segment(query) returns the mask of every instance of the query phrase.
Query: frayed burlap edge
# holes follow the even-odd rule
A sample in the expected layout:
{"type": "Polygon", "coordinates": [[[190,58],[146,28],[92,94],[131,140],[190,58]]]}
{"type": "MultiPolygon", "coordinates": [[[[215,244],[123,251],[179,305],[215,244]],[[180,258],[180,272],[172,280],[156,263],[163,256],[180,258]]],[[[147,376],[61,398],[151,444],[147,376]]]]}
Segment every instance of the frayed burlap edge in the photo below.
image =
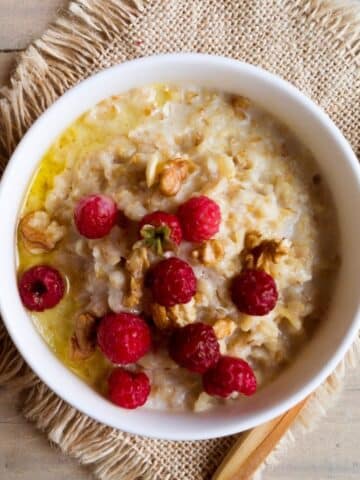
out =
{"type": "MultiPolygon", "coordinates": [[[[0,139],[0,162],[3,167],[19,141],[36,118],[66,90],[101,67],[101,58],[106,56],[114,41],[119,41],[126,33],[126,28],[141,15],[146,15],[146,9],[156,4],[158,0],[139,1],[135,0],[125,2],[120,0],[79,0],[70,4],[67,10],[46,33],[20,56],[18,65],[8,87],[1,89],[0,108],[0,123],[3,129],[0,139]]],[[[76,458],[83,464],[91,464],[95,475],[101,479],[129,480],[140,476],[145,480],[169,480],[174,477],[156,462],[149,465],[149,459],[141,455],[131,442],[111,428],[101,425],[73,409],[51,392],[29,369],[13,345],[4,327],[0,323],[0,385],[25,393],[23,408],[24,415],[48,436],[64,452],[76,458]]],[[[357,3],[334,0],[325,1],[316,0],[305,2],[304,10],[310,16],[316,16],[319,23],[325,24],[331,34],[339,39],[339,49],[343,49],[344,59],[351,58],[359,66],[360,35],[360,15],[357,3]]],[[[360,358],[360,341],[359,337],[345,358],[329,378],[312,396],[291,430],[282,440],[266,463],[273,464],[296,436],[313,427],[335,400],[341,388],[346,369],[356,366],[360,358]]],[[[136,48],[130,47],[123,60],[136,57],[136,48]]]]}

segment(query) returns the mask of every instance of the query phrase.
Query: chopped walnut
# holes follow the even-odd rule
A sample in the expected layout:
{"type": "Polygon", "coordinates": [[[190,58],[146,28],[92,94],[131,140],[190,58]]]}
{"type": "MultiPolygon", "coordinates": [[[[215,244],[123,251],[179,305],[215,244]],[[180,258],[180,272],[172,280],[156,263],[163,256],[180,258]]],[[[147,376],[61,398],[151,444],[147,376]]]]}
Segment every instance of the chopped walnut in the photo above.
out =
{"type": "Polygon", "coordinates": [[[245,119],[247,115],[243,112],[248,109],[250,105],[250,101],[248,98],[238,95],[234,95],[231,99],[231,104],[237,117],[240,119],[245,119]]]}
{"type": "Polygon", "coordinates": [[[39,254],[53,250],[58,242],[63,238],[66,232],[65,227],[60,225],[55,220],[51,220],[49,214],[44,211],[36,211],[26,214],[21,220],[19,226],[19,230],[23,240],[24,245],[29,252],[33,254],[39,254]]]}
{"type": "Polygon", "coordinates": [[[222,245],[219,240],[211,239],[205,242],[204,242],[197,248],[192,251],[192,257],[200,262],[206,266],[211,266],[215,265],[222,259],[224,254],[224,250],[222,245]]]}
{"type": "Polygon", "coordinates": [[[151,312],[153,320],[156,326],[161,330],[172,328],[182,327],[188,324],[195,322],[196,318],[195,302],[193,298],[191,301],[186,304],[182,304],[176,305],[172,307],[165,307],[153,302],[151,306],[151,312]]]}
{"type": "Polygon", "coordinates": [[[138,305],[138,304],[143,292],[143,280],[141,279],[135,278],[132,276],[130,277],[129,288],[129,293],[126,295],[124,297],[123,303],[125,307],[129,308],[133,308],[138,305]]]}
{"type": "Polygon", "coordinates": [[[143,293],[143,289],[144,275],[146,271],[150,265],[148,257],[147,250],[145,247],[140,247],[134,249],[127,260],[125,266],[126,269],[130,275],[129,287],[129,291],[127,295],[125,295],[123,303],[127,308],[132,308],[138,304],[141,297],[143,293]]]}
{"type": "Polygon", "coordinates": [[[231,319],[227,317],[223,318],[217,319],[213,326],[216,336],[218,339],[222,339],[229,336],[233,333],[236,328],[236,323],[231,319]]]}
{"type": "Polygon", "coordinates": [[[168,196],[173,196],[177,194],[181,187],[184,181],[187,177],[190,171],[190,162],[186,160],[174,160],[166,163],[163,169],[160,174],[160,190],[163,195],[168,196]]]}
{"type": "Polygon", "coordinates": [[[157,328],[161,329],[159,330],[164,330],[172,327],[172,323],[167,314],[167,308],[159,304],[155,303],[153,303],[150,307],[152,318],[157,328]]]}
{"type": "Polygon", "coordinates": [[[144,247],[140,247],[134,249],[128,258],[125,265],[128,272],[132,274],[136,278],[142,276],[145,271],[150,265],[148,257],[147,249],[144,247]]]}
{"type": "Polygon", "coordinates": [[[270,239],[272,240],[262,239],[260,232],[254,231],[250,231],[245,235],[244,248],[240,255],[242,263],[244,268],[258,268],[268,272],[271,268],[272,264],[278,263],[279,259],[289,252],[290,243],[287,239],[278,240],[270,239]]]}
{"type": "Polygon", "coordinates": [[[169,308],[168,311],[168,315],[174,326],[178,327],[182,327],[188,324],[195,322],[196,318],[195,300],[191,299],[189,303],[183,304],[179,304],[169,308]]]}
{"type": "Polygon", "coordinates": [[[74,360],[83,360],[90,357],[95,351],[96,347],[96,332],[97,320],[94,316],[89,313],[83,313],[78,316],[75,321],[75,326],[74,333],[70,340],[70,357],[74,360]]]}

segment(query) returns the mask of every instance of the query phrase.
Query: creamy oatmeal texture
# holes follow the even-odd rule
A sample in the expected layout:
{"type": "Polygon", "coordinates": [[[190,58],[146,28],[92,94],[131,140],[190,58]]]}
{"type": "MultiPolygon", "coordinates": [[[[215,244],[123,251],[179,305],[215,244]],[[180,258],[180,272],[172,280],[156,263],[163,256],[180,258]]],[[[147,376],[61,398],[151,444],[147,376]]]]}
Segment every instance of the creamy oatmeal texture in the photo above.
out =
{"type": "MultiPolygon", "coordinates": [[[[245,98],[193,87],[152,85],[104,100],[82,116],[63,133],[45,155],[31,186],[19,225],[19,272],[38,263],[50,263],[68,278],[68,291],[62,302],[53,309],[33,315],[35,324],[50,346],[64,363],[100,392],[105,392],[105,379],[112,367],[99,351],[92,349],[82,357],[74,354],[74,331],[81,331],[108,311],[140,313],[156,325],[153,351],[142,358],[134,369],[143,369],[151,379],[152,390],[146,406],[152,408],[194,409],[199,411],[225,401],[202,393],[200,376],[182,369],[170,359],[160,339],[162,331],[200,321],[213,325],[223,354],[240,357],[253,366],[260,387],[288,363],[318,324],[327,307],[337,263],[337,246],[334,209],[310,153],[285,127],[245,98]],[[189,303],[168,309],[153,304],[144,283],[145,271],[161,257],[138,240],[137,224],[145,214],[158,210],[175,213],[178,206],[193,195],[206,195],[220,206],[222,218],[220,229],[214,238],[202,244],[182,242],[176,251],[164,251],[164,257],[176,255],[191,264],[197,278],[197,293],[189,303]],[[259,317],[241,314],[231,300],[229,293],[230,280],[245,267],[263,269],[274,277],[279,291],[279,299],[274,309],[267,315],[259,317]],[[73,224],[73,209],[81,197],[99,192],[112,197],[127,219],[126,226],[117,226],[104,238],[93,241],[80,236],[73,224]]],[[[77,338],[77,346],[85,339],[77,338]]]]}

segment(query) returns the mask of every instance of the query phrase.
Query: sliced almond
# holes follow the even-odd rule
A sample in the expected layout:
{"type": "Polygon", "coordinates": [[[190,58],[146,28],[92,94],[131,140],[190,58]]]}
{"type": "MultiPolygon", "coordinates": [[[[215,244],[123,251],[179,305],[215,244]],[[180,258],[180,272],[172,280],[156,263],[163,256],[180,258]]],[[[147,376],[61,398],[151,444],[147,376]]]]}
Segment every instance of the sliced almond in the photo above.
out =
{"type": "Polygon", "coordinates": [[[161,157],[160,153],[156,151],[150,155],[146,165],[146,173],[145,171],[146,179],[146,183],[148,188],[152,187],[156,182],[158,174],[158,170],[161,162],[161,157]]]}

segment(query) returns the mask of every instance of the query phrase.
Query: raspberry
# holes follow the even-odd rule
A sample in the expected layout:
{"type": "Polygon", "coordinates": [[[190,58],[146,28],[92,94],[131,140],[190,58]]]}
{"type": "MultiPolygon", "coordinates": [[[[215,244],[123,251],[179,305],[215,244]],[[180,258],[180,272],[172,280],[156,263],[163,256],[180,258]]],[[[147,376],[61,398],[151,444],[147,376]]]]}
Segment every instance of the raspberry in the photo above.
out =
{"type": "Polygon", "coordinates": [[[65,285],[62,277],[56,269],[46,265],[38,265],[40,266],[35,266],[24,272],[19,283],[19,290],[21,299],[25,307],[30,310],[40,312],[53,307],[58,304],[63,297],[65,290],[65,285]]]}
{"type": "Polygon", "coordinates": [[[151,337],[149,327],[143,319],[136,315],[128,313],[112,313],[103,317],[98,328],[97,337],[98,344],[101,350],[108,359],[116,364],[127,364],[135,362],[149,351],[151,344],[151,337]]]}
{"type": "Polygon", "coordinates": [[[179,207],[178,212],[183,231],[184,239],[188,241],[199,243],[210,239],[218,232],[221,221],[221,213],[218,204],[206,196],[201,196],[197,197],[193,197],[179,207]]]}
{"type": "Polygon", "coordinates": [[[175,215],[160,211],[158,211],[145,215],[141,221],[139,227],[139,233],[149,247],[154,247],[158,254],[162,254],[163,248],[168,243],[172,243],[176,245],[179,245],[182,239],[182,231],[180,223],[178,219],[175,215]]]}
{"type": "Polygon", "coordinates": [[[171,334],[169,345],[169,353],[172,359],[181,366],[193,372],[201,374],[216,364],[220,357],[219,345],[213,328],[209,325],[200,322],[191,324],[181,328],[177,329],[171,334]]]}
{"type": "Polygon", "coordinates": [[[118,221],[118,211],[115,202],[109,197],[102,195],[89,195],[89,196],[82,198],[75,207],[74,215],[74,219],[78,232],[85,237],[91,239],[101,238],[107,235],[118,221]]]}
{"type": "Polygon", "coordinates": [[[266,314],[272,310],[275,306],[278,298],[277,288],[274,279],[268,274],[262,270],[248,269],[242,272],[233,280],[232,287],[232,299],[233,301],[241,312],[250,315],[261,316],[266,314]]]}
{"type": "Polygon", "coordinates": [[[252,369],[248,363],[241,359],[228,356],[222,356],[214,367],[208,370],[203,377],[203,385],[205,392],[211,395],[215,395],[226,398],[233,392],[239,392],[247,396],[253,395],[256,391],[257,385],[256,378],[252,369]]]}
{"type": "Polygon", "coordinates": [[[115,404],[121,407],[129,409],[134,409],[143,405],[146,401],[150,393],[151,388],[148,376],[144,372],[137,373],[133,373],[122,368],[118,368],[113,370],[108,380],[108,395],[110,400],[115,404]]]}
{"type": "Polygon", "coordinates": [[[184,304],[189,302],[196,292],[196,278],[190,265],[184,261],[176,257],[172,257],[158,263],[150,273],[148,278],[154,301],[162,306],[169,307],[179,304],[184,304]]]}

